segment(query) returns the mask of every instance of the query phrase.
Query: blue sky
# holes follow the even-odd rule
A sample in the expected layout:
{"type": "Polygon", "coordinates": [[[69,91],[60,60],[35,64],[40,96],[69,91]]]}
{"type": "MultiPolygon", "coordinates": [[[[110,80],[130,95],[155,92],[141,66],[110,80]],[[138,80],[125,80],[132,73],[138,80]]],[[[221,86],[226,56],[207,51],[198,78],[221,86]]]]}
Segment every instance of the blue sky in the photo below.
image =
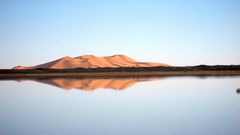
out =
{"type": "Polygon", "coordinates": [[[17,65],[21,65],[30,66],[57,59],[64,56],[70,56],[74,57],[86,54],[93,54],[99,56],[104,56],[116,54],[124,54],[141,61],[146,61],[161,62],[173,65],[223,64],[240,64],[240,0],[81,0],[5,0],[0,0],[0,68],[11,68],[17,65]]]}

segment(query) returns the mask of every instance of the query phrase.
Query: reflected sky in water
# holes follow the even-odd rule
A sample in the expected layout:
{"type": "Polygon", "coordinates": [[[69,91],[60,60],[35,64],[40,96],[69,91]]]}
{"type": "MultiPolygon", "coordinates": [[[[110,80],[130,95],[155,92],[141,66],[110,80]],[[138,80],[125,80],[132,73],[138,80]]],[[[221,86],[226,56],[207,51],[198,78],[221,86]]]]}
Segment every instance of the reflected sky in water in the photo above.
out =
{"type": "Polygon", "coordinates": [[[124,134],[131,135],[176,135],[227,135],[240,135],[240,94],[237,93],[237,89],[240,88],[240,76],[233,77],[208,77],[204,78],[188,77],[145,78],[115,78],[79,79],[75,78],[69,79],[57,78],[53,79],[21,80],[4,80],[0,81],[0,135],[37,135],[48,134],[57,135],[86,134],[97,135],[101,134],[108,135],[120,135],[124,134]]]}

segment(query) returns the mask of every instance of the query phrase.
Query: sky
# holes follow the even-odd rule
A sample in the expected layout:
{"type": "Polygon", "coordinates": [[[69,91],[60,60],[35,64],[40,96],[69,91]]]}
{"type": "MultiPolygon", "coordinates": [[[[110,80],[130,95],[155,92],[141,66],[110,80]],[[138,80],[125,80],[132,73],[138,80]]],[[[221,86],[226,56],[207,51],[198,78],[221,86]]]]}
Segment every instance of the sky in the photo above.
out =
{"type": "Polygon", "coordinates": [[[207,64],[211,65],[220,64],[240,64],[240,0],[0,0],[0,68],[11,68],[18,65],[31,66],[51,61],[66,56],[74,57],[87,54],[92,54],[98,56],[105,56],[117,54],[123,54],[131,57],[139,61],[159,62],[177,66],[207,64]]]}

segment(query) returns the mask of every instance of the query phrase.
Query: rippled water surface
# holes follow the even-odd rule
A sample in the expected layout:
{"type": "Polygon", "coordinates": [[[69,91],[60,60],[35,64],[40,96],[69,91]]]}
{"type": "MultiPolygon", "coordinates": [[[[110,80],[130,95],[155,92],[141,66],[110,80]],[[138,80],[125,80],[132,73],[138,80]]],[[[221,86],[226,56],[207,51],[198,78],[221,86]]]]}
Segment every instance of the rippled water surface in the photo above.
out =
{"type": "Polygon", "coordinates": [[[3,135],[240,135],[240,90],[236,90],[240,87],[240,76],[233,77],[206,77],[202,78],[196,77],[166,77],[158,78],[154,77],[148,78],[72,78],[33,79],[1,80],[0,83],[0,134],[3,135]]]}

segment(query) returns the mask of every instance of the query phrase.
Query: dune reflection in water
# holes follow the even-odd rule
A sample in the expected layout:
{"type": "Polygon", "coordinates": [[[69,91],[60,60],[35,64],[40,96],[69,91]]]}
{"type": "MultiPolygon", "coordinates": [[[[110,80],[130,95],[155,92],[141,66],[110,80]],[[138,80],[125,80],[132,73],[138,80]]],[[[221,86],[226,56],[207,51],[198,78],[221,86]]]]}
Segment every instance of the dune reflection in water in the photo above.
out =
{"type": "Polygon", "coordinates": [[[157,80],[166,79],[162,77],[138,77],[134,78],[130,77],[128,78],[47,78],[27,79],[20,79],[16,81],[22,82],[23,81],[30,80],[42,83],[47,84],[61,88],[65,90],[78,89],[86,91],[91,91],[102,88],[107,89],[119,90],[123,90],[131,87],[134,85],[135,85],[140,82],[153,81],[157,80]]]}

